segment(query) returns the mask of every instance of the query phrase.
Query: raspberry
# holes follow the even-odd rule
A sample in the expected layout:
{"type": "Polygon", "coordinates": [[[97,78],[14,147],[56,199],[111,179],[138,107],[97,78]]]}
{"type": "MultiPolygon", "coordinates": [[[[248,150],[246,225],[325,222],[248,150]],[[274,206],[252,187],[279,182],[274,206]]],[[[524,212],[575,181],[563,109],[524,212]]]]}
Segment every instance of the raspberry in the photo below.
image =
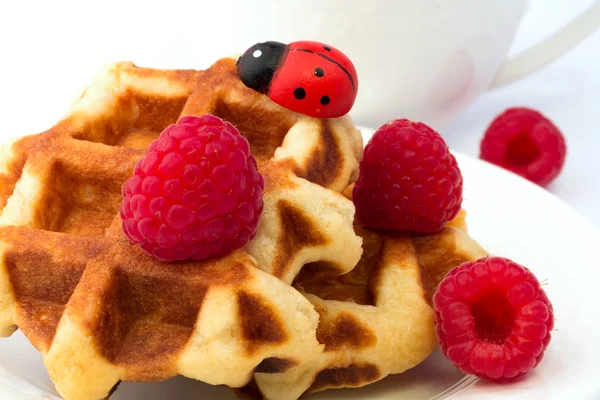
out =
{"type": "Polygon", "coordinates": [[[455,217],[460,210],[462,201],[463,178],[454,156],[450,153],[446,144],[439,134],[425,124],[399,119],[380,127],[365,148],[364,155],[359,167],[359,177],[353,189],[353,199],[356,209],[356,217],[365,226],[378,229],[390,229],[423,232],[436,232],[443,228],[444,224],[455,217]]]}
{"type": "Polygon", "coordinates": [[[563,135],[553,123],[537,111],[521,107],[509,109],[497,116],[487,129],[481,142],[480,158],[513,172],[541,186],[546,186],[558,176],[564,166],[566,155],[566,144],[563,135]]]}
{"type": "Polygon", "coordinates": [[[191,259],[199,260],[226,255],[233,250],[244,246],[255,235],[263,206],[263,177],[258,173],[256,159],[251,155],[248,142],[232,124],[211,115],[199,117],[187,116],[165,129],[157,140],[151,144],[145,157],[137,163],[132,176],[124,185],[120,214],[126,236],[148,253],[164,261],[191,259]]]}
{"type": "Polygon", "coordinates": [[[499,382],[506,382],[520,378],[539,364],[550,341],[554,322],[553,307],[537,279],[528,269],[508,259],[497,257],[491,257],[465,263],[453,269],[440,284],[433,299],[437,335],[443,354],[463,372],[475,375],[483,379],[499,382]]]}

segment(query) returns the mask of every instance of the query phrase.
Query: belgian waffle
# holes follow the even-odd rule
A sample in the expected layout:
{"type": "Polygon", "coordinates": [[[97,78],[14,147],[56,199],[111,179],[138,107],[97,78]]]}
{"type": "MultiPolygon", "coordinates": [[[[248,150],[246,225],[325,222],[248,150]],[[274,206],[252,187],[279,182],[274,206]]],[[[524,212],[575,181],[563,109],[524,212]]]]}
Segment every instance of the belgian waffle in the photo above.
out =
{"type": "Polygon", "coordinates": [[[320,315],[317,338],[326,348],[320,357],[288,372],[270,375],[256,373],[254,383],[267,399],[295,400],[303,394],[332,388],[361,387],[379,380],[388,375],[401,373],[423,361],[437,346],[431,300],[436,287],[450,269],[465,262],[488,255],[467,233],[465,216],[463,211],[448,227],[436,234],[420,236],[407,234],[392,234],[369,230],[359,225],[354,228],[363,239],[364,254],[355,269],[343,276],[324,279],[311,274],[309,270],[303,270],[293,285],[308,298],[320,315]]]}
{"type": "Polygon", "coordinates": [[[228,58],[217,62],[208,70],[201,72],[195,90],[183,108],[183,115],[201,115],[207,113],[219,116],[230,121],[247,137],[265,180],[264,202],[266,211],[261,217],[257,236],[246,249],[269,273],[290,284],[302,267],[328,275],[338,275],[350,271],[356,264],[361,255],[360,240],[352,231],[354,208],[351,201],[339,194],[349,182],[355,180],[363,146],[362,137],[348,116],[334,119],[314,119],[290,111],[277,105],[267,97],[246,87],[238,78],[234,59],[228,58]]]}
{"type": "Polygon", "coordinates": [[[342,274],[353,268],[361,253],[361,239],[352,232],[353,204],[338,193],[355,174],[363,140],[349,118],[314,120],[284,110],[263,96],[244,87],[235,77],[235,60],[223,58],[206,71],[183,70],[169,71],[139,68],[130,63],[113,64],[103,69],[89,88],[80,95],[65,117],[48,131],[7,143],[0,152],[0,336],[10,335],[18,326],[40,353],[61,395],[68,399],[98,399],[107,396],[118,381],[155,381],[181,374],[213,384],[242,387],[254,372],[283,372],[317,357],[323,350],[315,335],[319,315],[302,295],[273,276],[291,282],[305,263],[311,269],[321,266],[328,275],[342,274]],[[207,112],[228,119],[247,137],[265,178],[264,211],[256,238],[247,247],[217,261],[170,264],[159,263],[125,240],[116,217],[121,199],[120,190],[147,145],[180,116],[207,112]]]}

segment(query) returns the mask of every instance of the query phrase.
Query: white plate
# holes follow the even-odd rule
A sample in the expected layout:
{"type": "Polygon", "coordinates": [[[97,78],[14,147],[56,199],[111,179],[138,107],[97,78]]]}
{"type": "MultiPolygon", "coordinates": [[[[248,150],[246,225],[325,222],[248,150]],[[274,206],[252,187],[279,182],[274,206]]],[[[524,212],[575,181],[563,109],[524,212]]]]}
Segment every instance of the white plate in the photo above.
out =
{"type": "MultiPolygon", "coordinates": [[[[600,234],[591,224],[550,193],[510,173],[478,160],[458,154],[457,158],[465,179],[464,200],[471,234],[491,253],[508,257],[529,267],[541,281],[547,281],[546,290],[555,308],[556,326],[552,341],[541,365],[524,380],[510,385],[487,384],[464,376],[455,369],[437,352],[424,363],[402,375],[391,377],[362,389],[332,390],[307,397],[314,400],[369,399],[427,399],[436,398],[500,400],[506,397],[511,399],[600,399],[600,320],[598,316],[598,284],[594,277],[600,265],[600,234]]],[[[12,337],[0,340],[0,399],[58,399],[41,361],[41,357],[19,332],[12,337]]],[[[207,399],[234,400],[235,396],[225,388],[210,386],[180,377],[163,383],[141,384],[123,383],[110,400],[131,399],[207,399]]],[[[371,136],[371,131],[364,129],[365,137],[371,136]]]]}

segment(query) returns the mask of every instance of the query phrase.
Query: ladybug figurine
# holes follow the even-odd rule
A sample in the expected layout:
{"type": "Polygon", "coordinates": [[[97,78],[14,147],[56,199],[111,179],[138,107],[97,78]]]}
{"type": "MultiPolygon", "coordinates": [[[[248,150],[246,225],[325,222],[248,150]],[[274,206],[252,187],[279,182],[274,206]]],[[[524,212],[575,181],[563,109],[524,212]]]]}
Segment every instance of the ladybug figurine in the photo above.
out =
{"type": "Polygon", "coordinates": [[[294,42],[287,45],[279,42],[270,41],[256,44],[248,49],[237,61],[237,72],[242,82],[248,87],[269,96],[274,102],[295,112],[318,118],[333,118],[342,116],[349,112],[353,105],[358,91],[358,81],[355,67],[348,57],[340,51],[322,43],[307,41],[294,42]]]}

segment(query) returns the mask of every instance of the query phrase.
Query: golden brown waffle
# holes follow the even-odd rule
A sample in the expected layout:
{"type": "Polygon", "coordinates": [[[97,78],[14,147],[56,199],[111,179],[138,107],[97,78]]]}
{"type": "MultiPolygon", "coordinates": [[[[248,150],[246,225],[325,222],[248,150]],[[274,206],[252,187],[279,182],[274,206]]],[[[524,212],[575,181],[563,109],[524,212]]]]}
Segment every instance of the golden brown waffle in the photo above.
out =
{"type": "Polygon", "coordinates": [[[22,227],[7,227],[0,230],[2,246],[2,296],[0,300],[3,334],[9,334],[13,324],[17,325],[40,352],[59,393],[66,399],[104,399],[119,381],[159,381],[180,374],[209,383],[236,386],[244,385],[255,371],[273,372],[286,370],[318,355],[322,349],[314,337],[318,318],[311,305],[292,288],[257,268],[255,261],[246,253],[238,251],[222,259],[201,263],[178,263],[169,267],[144,253],[138,247],[127,242],[119,232],[116,236],[74,236],[22,227]]]}
{"type": "Polygon", "coordinates": [[[327,275],[338,275],[349,271],[355,266],[361,254],[360,241],[351,228],[354,217],[354,205],[340,193],[356,177],[359,161],[362,155],[362,136],[348,117],[332,119],[315,119],[294,113],[272,102],[268,97],[247,88],[237,77],[234,59],[222,59],[206,71],[201,72],[195,90],[184,107],[182,115],[199,115],[210,113],[231,121],[249,139],[252,152],[257,158],[259,169],[265,178],[265,211],[261,217],[257,236],[246,249],[265,270],[290,284],[302,267],[319,271],[327,275]],[[319,186],[331,189],[323,191],[319,186]]]}
{"type": "Polygon", "coordinates": [[[284,373],[268,375],[260,373],[255,374],[255,382],[266,399],[294,400],[303,394],[332,388],[359,387],[378,381],[388,375],[401,373],[423,361],[437,346],[431,302],[434,290],[448,271],[464,262],[486,256],[486,252],[467,234],[464,213],[440,233],[424,236],[385,233],[369,230],[358,225],[354,228],[363,238],[364,254],[355,269],[343,276],[323,279],[303,270],[293,285],[306,295],[320,315],[317,338],[325,347],[324,353],[317,359],[284,373]]]}
{"type": "Polygon", "coordinates": [[[323,348],[315,338],[318,315],[304,296],[261,269],[290,282],[305,263],[313,269],[320,265],[328,275],[343,273],[353,268],[361,253],[361,239],[352,232],[353,204],[338,193],[355,174],[362,145],[361,137],[349,118],[315,120],[288,112],[236,81],[234,60],[224,58],[206,71],[167,71],[139,68],[128,62],[107,66],[74,104],[66,116],[48,131],[8,143],[0,152],[0,336],[10,335],[18,326],[40,352],[58,390],[66,399],[98,399],[106,396],[118,380],[155,381],[181,374],[210,383],[238,387],[246,384],[254,371],[282,372],[318,356],[323,348]],[[248,139],[265,179],[264,214],[256,237],[248,247],[217,261],[168,264],[158,262],[125,240],[116,217],[121,199],[120,190],[146,146],[181,115],[199,114],[210,112],[232,121],[248,139]]]}

